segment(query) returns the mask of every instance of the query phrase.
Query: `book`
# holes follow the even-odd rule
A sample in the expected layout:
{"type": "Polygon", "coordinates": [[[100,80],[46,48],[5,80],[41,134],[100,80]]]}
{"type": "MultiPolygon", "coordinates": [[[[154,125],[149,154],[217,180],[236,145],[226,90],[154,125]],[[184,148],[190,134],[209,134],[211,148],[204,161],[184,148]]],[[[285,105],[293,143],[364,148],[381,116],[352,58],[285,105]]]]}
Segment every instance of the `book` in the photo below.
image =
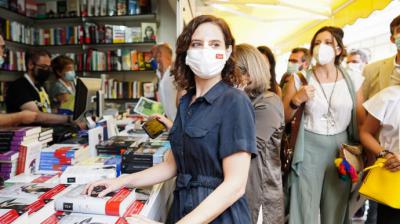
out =
{"type": "Polygon", "coordinates": [[[117,4],[117,15],[119,16],[126,15],[127,13],[127,9],[126,0],[116,0],[117,4]]]}
{"type": "Polygon", "coordinates": [[[59,181],[58,175],[54,174],[19,174],[7,180],[5,183],[58,183],[59,181]]]}
{"type": "Polygon", "coordinates": [[[136,199],[135,190],[124,188],[121,189],[116,192],[111,193],[102,198],[89,196],[90,195],[82,195],[81,193],[84,189],[86,185],[79,185],[71,187],[73,188],[68,192],[55,200],[55,209],[58,211],[72,212],[81,213],[93,214],[114,216],[118,216],[123,217],[125,213],[130,206],[136,199]]]}
{"type": "Polygon", "coordinates": [[[80,5],[78,0],[67,0],[67,16],[71,17],[75,17],[80,16],[80,7],[79,7],[80,5]]]}
{"type": "Polygon", "coordinates": [[[145,42],[156,42],[156,40],[157,28],[156,23],[141,23],[142,33],[142,41],[145,42]]]}
{"type": "Polygon", "coordinates": [[[113,28],[113,43],[125,43],[125,32],[126,26],[120,26],[114,25],[113,28]]]}
{"type": "Polygon", "coordinates": [[[141,34],[142,30],[141,27],[130,27],[130,32],[131,30],[130,36],[131,34],[130,39],[130,41],[133,42],[141,42],[142,40],[142,32],[141,34]]]}
{"type": "Polygon", "coordinates": [[[119,136],[116,136],[112,137],[107,140],[103,141],[96,145],[96,149],[99,155],[100,154],[114,154],[119,155],[121,154],[121,150],[127,150],[128,148],[129,147],[137,145],[144,141],[144,139],[140,137],[119,136]]]}
{"type": "Polygon", "coordinates": [[[108,8],[107,12],[108,16],[113,16],[117,15],[116,4],[116,0],[108,0],[108,5],[107,10],[108,8]]]}
{"type": "Polygon", "coordinates": [[[128,15],[134,15],[139,14],[138,1],[136,0],[128,0],[128,15]]]}
{"type": "Polygon", "coordinates": [[[156,114],[164,114],[164,110],[162,105],[161,103],[141,96],[136,106],[135,107],[134,112],[145,116],[150,116],[156,114]]]}
{"type": "Polygon", "coordinates": [[[67,4],[66,0],[58,0],[57,3],[57,16],[60,17],[66,17],[67,15],[67,4]]]}
{"type": "Polygon", "coordinates": [[[76,166],[71,166],[66,169],[62,174],[60,177],[60,183],[69,184],[85,184],[99,180],[115,178],[116,176],[116,166],[114,165],[74,165],[76,166]]]}
{"type": "Polygon", "coordinates": [[[100,16],[107,16],[107,0],[101,0],[100,7],[100,16]]]}
{"type": "Polygon", "coordinates": [[[146,98],[155,98],[155,88],[154,83],[150,82],[145,82],[147,83],[143,83],[143,96],[146,98]]]}
{"type": "Polygon", "coordinates": [[[17,3],[17,12],[20,14],[25,15],[25,0],[18,0],[17,3]]]}
{"type": "Polygon", "coordinates": [[[58,212],[54,214],[53,214],[48,218],[40,224],[55,224],[53,223],[62,224],[69,224],[74,223],[78,224],[95,223],[119,224],[128,224],[128,223],[124,218],[120,217],[109,216],[101,215],[88,214],[72,213],[62,213],[58,212]]]}
{"type": "Polygon", "coordinates": [[[36,18],[37,16],[38,9],[37,5],[36,0],[26,0],[26,16],[36,18]]]}
{"type": "Polygon", "coordinates": [[[57,14],[57,1],[46,1],[46,13],[48,18],[55,18],[57,14]]]}
{"type": "Polygon", "coordinates": [[[37,141],[30,144],[22,145],[19,146],[19,154],[18,161],[17,174],[25,173],[26,174],[30,174],[34,172],[35,170],[36,165],[37,167],[36,161],[40,152],[42,145],[40,142],[37,141]]]}

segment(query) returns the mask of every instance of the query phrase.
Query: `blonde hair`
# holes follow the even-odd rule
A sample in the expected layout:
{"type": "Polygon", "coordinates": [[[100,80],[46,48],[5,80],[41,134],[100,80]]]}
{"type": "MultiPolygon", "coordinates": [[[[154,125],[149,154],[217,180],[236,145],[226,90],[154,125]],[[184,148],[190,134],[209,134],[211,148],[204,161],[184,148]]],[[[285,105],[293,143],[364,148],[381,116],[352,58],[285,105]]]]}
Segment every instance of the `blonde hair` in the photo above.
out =
{"type": "Polygon", "coordinates": [[[245,87],[245,91],[249,96],[253,98],[268,91],[270,87],[270,78],[271,76],[269,68],[269,64],[265,56],[260,53],[256,48],[248,44],[241,44],[236,46],[236,52],[237,64],[242,75],[249,75],[249,84],[245,87]]]}

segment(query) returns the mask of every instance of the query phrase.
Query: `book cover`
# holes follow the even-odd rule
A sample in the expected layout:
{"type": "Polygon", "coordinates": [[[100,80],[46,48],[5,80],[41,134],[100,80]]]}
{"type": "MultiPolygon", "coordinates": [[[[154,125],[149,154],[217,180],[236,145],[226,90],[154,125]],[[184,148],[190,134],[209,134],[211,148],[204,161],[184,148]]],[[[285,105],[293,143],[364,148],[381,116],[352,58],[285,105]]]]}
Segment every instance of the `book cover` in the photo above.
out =
{"type": "Polygon", "coordinates": [[[18,164],[17,174],[26,173],[24,174],[29,174],[34,173],[37,161],[36,161],[40,152],[42,145],[40,142],[33,142],[33,143],[25,145],[21,145],[19,149],[19,153],[18,164]]]}
{"type": "Polygon", "coordinates": [[[152,53],[150,52],[143,52],[144,62],[145,71],[146,70],[151,70],[152,68],[151,63],[152,57],[152,53]]]}
{"type": "Polygon", "coordinates": [[[129,33],[131,33],[131,37],[130,38],[132,42],[141,42],[142,40],[142,32],[141,34],[142,30],[141,27],[130,27],[131,32],[129,33]]]}
{"type": "Polygon", "coordinates": [[[116,0],[108,0],[108,5],[107,10],[108,8],[107,12],[108,16],[113,16],[117,15],[116,4],[116,0]]]}
{"type": "Polygon", "coordinates": [[[154,83],[150,82],[147,82],[143,83],[143,96],[146,98],[155,98],[155,88],[154,83]]]}
{"type": "Polygon", "coordinates": [[[156,23],[141,23],[142,33],[142,41],[145,42],[156,42],[156,40],[157,28],[156,23]]]}
{"type": "Polygon", "coordinates": [[[114,216],[118,216],[122,217],[131,204],[136,200],[135,190],[130,189],[126,188],[121,189],[116,192],[111,193],[102,198],[89,196],[90,195],[82,195],[81,193],[86,185],[78,185],[76,186],[72,186],[72,189],[68,192],[55,200],[55,209],[59,211],[73,212],[82,213],[104,215],[114,216]]]}
{"type": "MultiPolygon", "coordinates": [[[[88,11],[88,16],[90,16],[88,17],[95,16],[95,0],[87,0],[88,1],[87,5],[88,11]]],[[[97,1],[99,0],[96,0],[97,1]]]]}
{"type": "Polygon", "coordinates": [[[25,0],[18,0],[17,3],[17,12],[20,14],[25,15],[25,0]]]}
{"type": "Polygon", "coordinates": [[[57,13],[57,1],[47,1],[46,4],[46,11],[47,17],[52,18],[56,17],[57,13]]]}
{"type": "Polygon", "coordinates": [[[62,174],[60,177],[60,183],[69,184],[85,184],[99,180],[115,178],[116,176],[116,166],[114,165],[74,165],[76,166],[71,166],[66,169],[62,174]],[[86,172],[82,172],[83,169],[86,172]]]}
{"type": "Polygon", "coordinates": [[[118,16],[122,16],[127,14],[127,9],[126,0],[116,0],[117,2],[117,14],[118,16]]]}
{"type": "Polygon", "coordinates": [[[113,25],[113,43],[125,43],[125,31],[126,27],[124,26],[119,26],[115,25],[114,27],[113,25]]]}
{"type": "Polygon", "coordinates": [[[162,105],[161,103],[141,96],[134,110],[136,114],[137,113],[146,116],[150,116],[154,114],[164,114],[164,110],[162,105]]]}
{"type": "Polygon", "coordinates": [[[58,17],[63,17],[67,16],[67,4],[66,0],[61,0],[63,1],[58,0],[57,3],[57,13],[58,17]]]}
{"type": "Polygon", "coordinates": [[[75,17],[80,16],[80,10],[79,5],[80,5],[78,0],[67,0],[67,15],[70,17],[75,17]]]}
{"type": "Polygon", "coordinates": [[[88,15],[88,0],[83,0],[79,1],[80,3],[81,16],[83,17],[87,17],[88,15]]]}
{"type": "Polygon", "coordinates": [[[101,0],[100,7],[100,16],[107,16],[107,0],[101,0]]]}
{"type": "Polygon", "coordinates": [[[123,49],[122,52],[122,69],[125,71],[127,71],[131,69],[131,53],[129,49],[123,49]]]}

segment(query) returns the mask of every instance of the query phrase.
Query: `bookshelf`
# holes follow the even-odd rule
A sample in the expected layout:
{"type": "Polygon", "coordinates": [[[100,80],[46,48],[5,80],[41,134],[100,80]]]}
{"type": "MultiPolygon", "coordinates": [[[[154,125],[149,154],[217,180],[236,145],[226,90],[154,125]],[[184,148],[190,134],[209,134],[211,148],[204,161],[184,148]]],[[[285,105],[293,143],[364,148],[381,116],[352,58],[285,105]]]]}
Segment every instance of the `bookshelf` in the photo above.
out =
{"type": "MultiPolygon", "coordinates": [[[[141,53],[149,52],[156,43],[155,41],[149,42],[129,42],[129,37],[125,40],[129,43],[105,43],[101,41],[94,43],[87,43],[85,38],[82,42],[77,33],[81,32],[80,28],[91,25],[98,26],[124,26],[128,28],[133,27],[141,28],[142,23],[153,23],[158,27],[160,23],[156,13],[129,15],[99,16],[82,16],[66,17],[44,18],[35,18],[26,16],[6,8],[0,7],[0,19],[6,20],[19,23],[25,29],[30,29],[34,30],[29,34],[30,40],[22,39],[21,42],[13,40],[15,38],[5,37],[6,47],[11,50],[20,51],[26,51],[34,49],[47,49],[53,56],[61,54],[72,55],[77,55],[84,60],[83,65],[80,69],[76,68],[78,76],[100,78],[106,75],[107,79],[111,79],[120,82],[133,82],[146,83],[150,82],[155,84],[157,80],[154,70],[142,69],[133,70],[126,70],[122,68],[102,71],[95,71],[86,69],[88,61],[86,57],[90,51],[96,51],[106,53],[110,51],[118,51],[129,50],[141,53]],[[66,41],[67,44],[38,44],[44,41],[36,39],[35,33],[39,30],[43,30],[50,29],[50,33],[61,28],[70,29],[76,32],[72,34],[74,39],[73,43],[66,41]]],[[[19,71],[0,69],[0,83],[12,81],[23,75],[25,71],[19,71]]],[[[136,98],[124,98],[115,99],[107,99],[107,102],[120,102],[136,100],[136,98]]],[[[51,43],[65,43],[65,41],[56,42],[53,36],[51,43]]],[[[44,38],[39,33],[40,38],[44,38]]],[[[54,36],[59,34],[55,32],[54,36]]],[[[0,108],[2,103],[0,99],[0,108]]]]}

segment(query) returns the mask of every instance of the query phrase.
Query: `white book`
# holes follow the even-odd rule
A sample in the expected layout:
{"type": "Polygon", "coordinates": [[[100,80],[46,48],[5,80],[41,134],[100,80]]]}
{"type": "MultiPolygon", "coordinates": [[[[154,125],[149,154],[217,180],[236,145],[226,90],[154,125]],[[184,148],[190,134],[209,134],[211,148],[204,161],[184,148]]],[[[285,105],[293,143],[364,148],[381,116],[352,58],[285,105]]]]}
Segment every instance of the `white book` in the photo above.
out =
{"type": "Polygon", "coordinates": [[[97,215],[89,214],[85,214],[71,213],[73,214],[68,214],[63,217],[59,220],[58,224],[62,224],[81,223],[99,223],[116,224],[120,224],[125,223],[127,222],[122,221],[122,218],[113,216],[97,215]]]}
{"type": "Polygon", "coordinates": [[[89,196],[90,195],[82,195],[81,193],[84,189],[86,185],[78,185],[76,186],[72,186],[71,190],[59,198],[55,199],[55,209],[58,211],[75,212],[80,213],[93,214],[106,215],[119,216],[123,216],[129,207],[135,200],[135,190],[124,188],[113,194],[113,196],[106,196],[102,198],[89,196]],[[119,206],[110,206],[110,204],[114,204],[119,202],[119,206]]]}
{"type": "Polygon", "coordinates": [[[6,183],[58,183],[59,178],[58,175],[52,174],[53,175],[34,174],[19,174],[7,180],[6,183]]]}
{"type": "Polygon", "coordinates": [[[104,179],[108,179],[115,178],[116,176],[116,166],[114,165],[74,165],[76,166],[71,166],[69,167],[64,171],[60,177],[60,183],[67,184],[86,184],[95,181],[104,179]]]}

